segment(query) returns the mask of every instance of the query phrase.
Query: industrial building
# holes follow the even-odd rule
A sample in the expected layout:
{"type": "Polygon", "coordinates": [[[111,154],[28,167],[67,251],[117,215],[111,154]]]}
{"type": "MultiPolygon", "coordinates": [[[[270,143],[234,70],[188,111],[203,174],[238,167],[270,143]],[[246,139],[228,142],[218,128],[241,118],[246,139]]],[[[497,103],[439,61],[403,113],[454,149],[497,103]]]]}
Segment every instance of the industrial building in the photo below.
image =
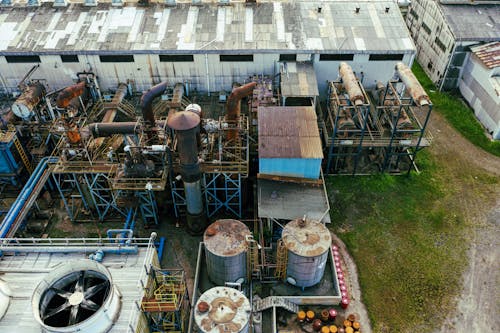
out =
{"type": "Polygon", "coordinates": [[[345,1],[201,1],[129,4],[114,1],[110,4],[60,2],[22,5],[4,1],[0,16],[0,59],[2,99],[0,142],[1,213],[0,234],[0,331],[12,329],[16,311],[22,311],[26,331],[81,332],[285,332],[292,327],[324,328],[342,324],[335,311],[343,312],[350,303],[346,269],[326,224],[331,223],[324,175],[405,174],[417,169],[417,155],[432,139],[426,130],[433,104],[410,70],[416,52],[396,3],[383,0],[355,2],[345,1]],[[197,261],[190,267],[172,268],[169,257],[162,257],[174,226],[197,261]],[[198,249],[196,254],[190,241],[195,239],[198,249]],[[28,288],[18,287],[29,278],[28,288]]]}
{"type": "Polygon", "coordinates": [[[495,140],[500,140],[500,58],[498,55],[500,52],[500,42],[493,42],[482,45],[474,46],[470,47],[472,55],[467,60],[463,74],[459,82],[459,88],[462,95],[473,109],[476,116],[495,140]]]}
{"type": "Polygon", "coordinates": [[[449,90],[458,88],[460,80],[464,74],[465,66],[471,54],[470,46],[498,41],[500,41],[500,5],[498,1],[484,0],[413,0],[406,18],[408,27],[417,47],[417,59],[426,73],[440,90],[449,90]]]}

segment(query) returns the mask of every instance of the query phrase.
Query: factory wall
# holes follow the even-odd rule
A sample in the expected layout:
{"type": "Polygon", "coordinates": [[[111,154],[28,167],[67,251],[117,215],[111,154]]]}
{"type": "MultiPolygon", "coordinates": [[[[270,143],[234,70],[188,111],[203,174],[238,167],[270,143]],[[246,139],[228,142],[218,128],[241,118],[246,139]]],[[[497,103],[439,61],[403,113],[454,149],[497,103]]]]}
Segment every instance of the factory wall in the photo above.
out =
{"type": "MultiPolygon", "coordinates": [[[[221,61],[219,54],[208,53],[184,54],[118,54],[113,53],[102,55],[91,54],[67,55],[39,55],[39,61],[34,62],[18,63],[7,62],[5,56],[0,56],[0,91],[11,93],[16,91],[20,80],[35,64],[40,66],[30,78],[45,80],[51,90],[65,87],[73,83],[76,79],[76,73],[85,71],[92,72],[96,75],[102,91],[113,90],[122,82],[129,82],[135,91],[140,92],[148,89],[153,85],[165,80],[173,84],[180,82],[189,83],[190,90],[217,92],[222,90],[229,91],[233,82],[244,83],[253,75],[265,75],[274,76],[278,71],[279,53],[258,53],[251,55],[251,60],[238,61],[238,56],[230,61],[221,61]],[[113,61],[114,57],[122,57],[117,61],[113,61]],[[172,57],[177,57],[174,61],[170,61],[172,57]]],[[[371,60],[369,54],[357,54],[353,55],[352,61],[347,61],[358,75],[367,89],[374,88],[376,81],[386,82],[393,76],[394,66],[398,60],[390,59],[399,56],[405,64],[411,65],[414,53],[402,53],[394,55],[388,54],[389,60],[371,60]]],[[[321,60],[321,54],[296,54],[297,61],[313,60],[319,87],[320,95],[326,94],[327,80],[338,79],[338,67],[341,61],[329,61],[321,60]]]]}
{"type": "Polygon", "coordinates": [[[293,158],[259,158],[259,172],[262,174],[304,178],[317,179],[319,178],[322,159],[293,158]]]}
{"type": "Polygon", "coordinates": [[[459,83],[459,88],[462,95],[473,109],[476,116],[480,121],[492,135],[495,140],[500,140],[500,100],[497,94],[498,86],[500,82],[497,78],[500,73],[500,66],[492,69],[487,69],[476,56],[469,57],[464,73],[459,83]]]}

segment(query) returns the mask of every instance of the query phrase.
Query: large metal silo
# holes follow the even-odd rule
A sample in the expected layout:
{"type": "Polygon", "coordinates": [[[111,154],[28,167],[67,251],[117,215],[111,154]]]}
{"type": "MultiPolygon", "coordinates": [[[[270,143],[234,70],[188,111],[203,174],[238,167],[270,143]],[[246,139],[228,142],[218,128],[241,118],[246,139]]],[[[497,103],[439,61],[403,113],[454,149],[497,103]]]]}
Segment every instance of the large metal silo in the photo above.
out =
{"type": "Polygon", "coordinates": [[[284,244],[288,251],[287,274],[287,281],[299,287],[309,287],[319,283],[323,276],[328,255],[328,250],[331,244],[331,236],[329,231],[322,223],[312,220],[299,218],[288,223],[283,230],[282,237],[284,244]]]}
{"type": "Polygon", "coordinates": [[[235,289],[227,287],[214,287],[201,295],[196,304],[194,311],[194,315],[195,321],[201,332],[206,333],[218,333],[222,332],[241,333],[247,333],[248,331],[251,306],[247,297],[242,293],[235,289]]]}
{"type": "Polygon", "coordinates": [[[251,235],[249,228],[241,222],[233,219],[222,219],[211,224],[206,230],[204,234],[204,240],[208,275],[211,281],[217,285],[223,286],[226,282],[233,282],[246,277],[247,237],[251,235]]]}

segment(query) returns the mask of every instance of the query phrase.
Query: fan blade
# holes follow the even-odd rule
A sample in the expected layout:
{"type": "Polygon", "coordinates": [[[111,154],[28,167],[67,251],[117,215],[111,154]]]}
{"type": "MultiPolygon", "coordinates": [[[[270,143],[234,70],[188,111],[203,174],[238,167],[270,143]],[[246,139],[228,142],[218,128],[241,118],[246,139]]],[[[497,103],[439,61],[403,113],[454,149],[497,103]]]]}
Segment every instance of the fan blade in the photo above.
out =
{"type": "Polygon", "coordinates": [[[95,303],[92,301],[88,299],[84,299],[80,305],[83,308],[88,310],[95,311],[99,310],[100,306],[95,303]]]}
{"type": "Polygon", "coordinates": [[[88,288],[84,291],[84,295],[85,299],[89,299],[103,289],[108,287],[109,283],[106,281],[99,284],[92,286],[88,288]]]}
{"type": "Polygon", "coordinates": [[[68,299],[72,294],[71,292],[67,291],[57,288],[51,287],[50,290],[54,291],[57,295],[63,298],[68,299]]]}
{"type": "Polygon", "coordinates": [[[75,305],[73,306],[72,306],[69,318],[68,326],[70,326],[76,324],[77,322],[78,313],[79,305],[75,305]]]}
{"type": "Polygon", "coordinates": [[[66,302],[61,305],[46,312],[45,313],[42,318],[43,321],[48,318],[57,314],[63,311],[69,307],[71,307],[70,306],[69,302],[66,302]]]}

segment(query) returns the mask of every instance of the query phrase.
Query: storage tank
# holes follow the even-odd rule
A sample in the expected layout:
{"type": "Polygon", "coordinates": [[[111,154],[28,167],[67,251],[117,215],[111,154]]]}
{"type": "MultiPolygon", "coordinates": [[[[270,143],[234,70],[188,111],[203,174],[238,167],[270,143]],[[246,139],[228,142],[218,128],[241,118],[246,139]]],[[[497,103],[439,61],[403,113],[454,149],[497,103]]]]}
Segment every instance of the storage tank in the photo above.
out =
{"type": "Polygon", "coordinates": [[[208,275],[211,281],[217,285],[223,285],[227,282],[235,282],[246,277],[247,237],[251,235],[249,228],[241,222],[233,219],[222,219],[213,223],[205,230],[204,239],[208,275]]]}
{"type": "Polygon", "coordinates": [[[222,332],[239,333],[244,333],[248,332],[248,326],[251,310],[250,302],[244,294],[235,289],[227,287],[215,287],[203,293],[196,303],[194,316],[195,321],[201,332],[206,333],[218,333],[222,332]]]}
{"type": "Polygon", "coordinates": [[[331,243],[331,236],[329,231],[322,223],[308,219],[299,218],[288,223],[284,228],[282,234],[283,241],[288,251],[287,276],[287,281],[292,284],[299,287],[309,287],[319,283],[323,276],[328,255],[328,250],[331,243]]]}

